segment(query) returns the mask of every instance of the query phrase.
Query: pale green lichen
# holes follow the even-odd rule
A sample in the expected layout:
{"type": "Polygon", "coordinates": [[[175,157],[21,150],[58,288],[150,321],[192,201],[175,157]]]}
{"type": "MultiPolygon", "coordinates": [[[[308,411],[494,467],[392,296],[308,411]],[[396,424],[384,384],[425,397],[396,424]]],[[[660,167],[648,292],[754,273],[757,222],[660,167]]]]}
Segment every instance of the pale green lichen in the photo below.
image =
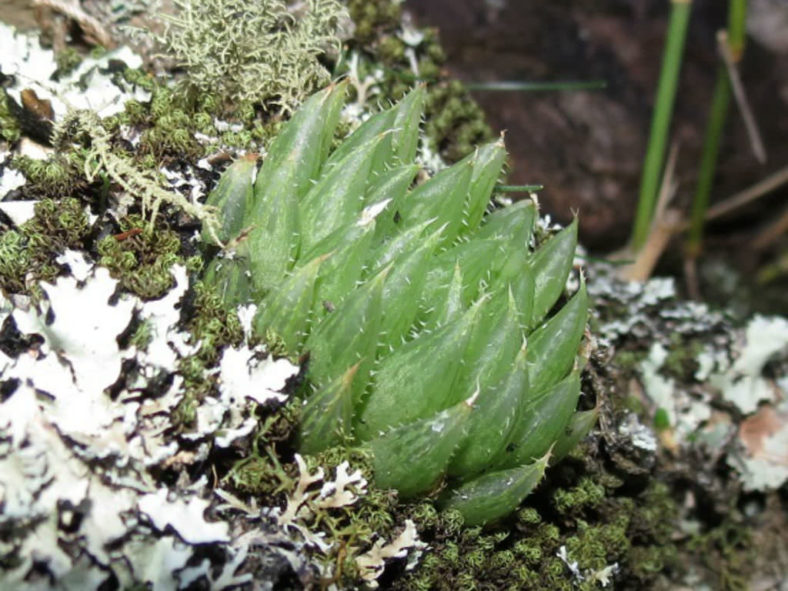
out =
{"type": "Polygon", "coordinates": [[[340,36],[348,17],[343,5],[336,0],[309,0],[297,3],[289,3],[282,0],[265,0],[250,3],[239,0],[175,0],[178,10],[175,15],[162,15],[167,27],[161,39],[167,50],[188,73],[188,83],[199,92],[220,92],[222,98],[233,104],[252,103],[275,105],[285,112],[290,111],[314,89],[328,82],[330,74],[317,58],[328,51],[338,51],[341,43],[340,36]]]}
{"type": "Polygon", "coordinates": [[[139,168],[131,159],[112,146],[110,134],[102,125],[96,114],[89,111],[72,111],[56,126],[53,136],[53,144],[66,146],[72,140],[80,140],[89,144],[84,155],[84,177],[90,182],[100,179],[108,179],[117,184],[127,193],[140,201],[142,209],[142,215],[148,219],[147,230],[152,230],[155,219],[162,204],[168,204],[201,221],[206,230],[213,235],[217,222],[215,214],[212,209],[193,202],[175,191],[166,189],[162,184],[156,171],[139,168]]]}

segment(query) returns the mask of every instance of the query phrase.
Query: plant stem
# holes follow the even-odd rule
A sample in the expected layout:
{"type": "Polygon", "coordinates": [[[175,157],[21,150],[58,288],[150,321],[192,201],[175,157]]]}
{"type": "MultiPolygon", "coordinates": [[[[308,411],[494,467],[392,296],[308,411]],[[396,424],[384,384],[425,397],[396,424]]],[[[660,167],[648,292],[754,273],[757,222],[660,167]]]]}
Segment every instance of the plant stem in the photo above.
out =
{"type": "Polygon", "coordinates": [[[672,114],[691,8],[692,0],[671,0],[671,8],[669,25],[655,105],[642,177],[637,211],[632,236],[632,248],[637,251],[645,244],[651,225],[656,197],[659,186],[672,114]]]}
{"type": "Polygon", "coordinates": [[[570,90],[595,90],[604,89],[608,86],[605,80],[594,80],[592,81],[566,81],[546,82],[524,81],[502,81],[480,82],[466,82],[465,85],[468,90],[485,91],[547,91],[570,90]]]}
{"type": "Polygon", "coordinates": [[[543,185],[539,184],[529,184],[525,185],[498,185],[494,188],[496,192],[533,192],[543,190],[543,185]]]}
{"type": "MultiPolygon", "coordinates": [[[[725,65],[721,64],[717,69],[717,76],[704,143],[697,185],[693,201],[687,249],[687,255],[691,258],[697,257],[701,248],[705,218],[716,169],[720,143],[727,116],[731,93],[730,79],[725,65]]],[[[745,40],[745,27],[747,0],[730,0],[728,20],[728,43],[733,59],[739,61],[742,57],[745,40]]]]}

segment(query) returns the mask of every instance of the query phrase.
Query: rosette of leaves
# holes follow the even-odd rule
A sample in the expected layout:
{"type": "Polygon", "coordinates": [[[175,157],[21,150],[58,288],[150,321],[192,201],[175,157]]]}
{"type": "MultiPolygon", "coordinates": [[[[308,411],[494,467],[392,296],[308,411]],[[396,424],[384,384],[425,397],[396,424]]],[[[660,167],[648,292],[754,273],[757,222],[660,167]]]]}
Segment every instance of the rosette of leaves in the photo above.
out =
{"type": "Polygon", "coordinates": [[[343,443],[367,447],[372,453],[377,485],[397,489],[403,498],[430,493],[446,482],[439,504],[462,511],[467,524],[483,523],[511,512],[540,481],[549,458],[563,455],[591,428],[594,411],[575,412],[580,391],[580,349],[587,318],[587,297],[583,278],[574,296],[563,297],[576,246],[577,221],[532,249],[536,208],[530,200],[489,211],[490,197],[506,157],[502,141],[486,144],[463,160],[413,187],[419,169],[414,163],[425,91],[418,87],[394,107],[371,116],[329,154],[343,99],[342,83],[312,96],[282,129],[257,172],[254,156],[239,160],[226,171],[208,201],[222,212],[220,240],[228,246],[207,268],[206,280],[218,286],[229,304],[256,302],[255,330],[280,354],[310,354],[300,439],[301,452],[312,453],[343,443]]]}

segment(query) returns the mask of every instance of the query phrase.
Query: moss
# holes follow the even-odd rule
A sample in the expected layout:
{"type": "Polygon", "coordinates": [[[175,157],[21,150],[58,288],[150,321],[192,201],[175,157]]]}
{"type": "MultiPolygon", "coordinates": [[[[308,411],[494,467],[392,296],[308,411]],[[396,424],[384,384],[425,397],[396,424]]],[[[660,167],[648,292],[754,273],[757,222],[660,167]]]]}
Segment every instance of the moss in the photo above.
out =
{"type": "Polygon", "coordinates": [[[0,94],[0,137],[6,141],[13,143],[19,139],[21,131],[18,121],[13,115],[8,102],[9,100],[4,89],[0,94]]]}
{"type": "Polygon", "coordinates": [[[348,0],[347,5],[349,14],[355,25],[354,38],[364,44],[371,44],[380,36],[382,31],[390,31],[399,26],[401,15],[401,8],[400,3],[389,0],[348,0]]]}
{"type": "Polygon", "coordinates": [[[177,255],[180,249],[180,237],[174,232],[164,228],[152,227],[137,215],[132,215],[120,221],[120,234],[106,237],[98,243],[97,249],[100,256],[99,263],[109,269],[112,277],[118,280],[122,287],[144,299],[155,299],[163,296],[175,283],[171,271],[172,265],[183,260],[177,255]]]}
{"type": "Polygon", "coordinates": [[[151,321],[146,320],[138,324],[130,339],[130,345],[135,347],[140,350],[146,350],[153,338],[153,327],[151,321]]]}
{"type": "Polygon", "coordinates": [[[590,590],[600,588],[593,576],[616,562],[622,568],[615,582],[617,588],[646,588],[661,574],[677,565],[677,549],[671,537],[678,509],[666,486],[655,481],[641,491],[623,495],[620,489],[622,481],[585,453],[580,461],[569,461],[548,473],[548,479],[524,507],[509,520],[485,529],[463,527],[461,517],[450,513],[433,515],[421,503],[408,514],[416,522],[423,539],[431,548],[420,567],[395,581],[393,589],[424,589],[449,590],[458,588],[499,589],[575,589],[590,590]],[[586,580],[582,582],[576,579],[557,555],[564,546],[569,560],[576,561],[586,580]]]}
{"type": "Polygon", "coordinates": [[[15,293],[25,291],[25,275],[31,265],[31,254],[24,235],[14,230],[10,230],[0,235],[0,285],[4,291],[15,293]]]}
{"type": "Polygon", "coordinates": [[[684,341],[684,337],[678,333],[674,333],[671,337],[668,347],[668,354],[662,366],[662,372],[666,375],[685,382],[691,383],[699,366],[697,360],[698,356],[704,351],[704,345],[699,339],[692,339],[687,342],[684,341]]]}
{"type": "Polygon", "coordinates": [[[739,522],[740,518],[733,509],[721,523],[707,531],[694,535],[686,546],[692,552],[711,574],[716,588],[725,591],[743,591],[750,588],[748,574],[756,561],[758,549],[754,547],[750,530],[739,522]]]}
{"type": "Polygon", "coordinates": [[[417,82],[424,82],[427,86],[427,97],[425,134],[432,144],[432,148],[443,156],[450,163],[458,161],[472,151],[477,145],[493,139],[493,133],[485,121],[483,112],[459,81],[448,81],[442,71],[446,59],[436,31],[432,29],[422,29],[423,39],[413,50],[417,62],[418,76],[411,69],[411,59],[407,52],[407,47],[399,37],[401,26],[401,4],[391,0],[349,0],[348,11],[356,26],[351,47],[367,57],[359,66],[359,79],[382,67],[385,77],[380,84],[382,96],[390,100],[398,100],[417,82]]]}
{"type": "Polygon", "coordinates": [[[85,161],[74,151],[65,151],[56,154],[45,160],[34,159],[27,156],[16,155],[12,160],[11,166],[21,172],[27,178],[28,184],[25,188],[28,193],[43,197],[61,197],[65,194],[71,194],[87,185],[82,176],[82,167],[85,161]]]}
{"type": "Polygon", "coordinates": [[[28,285],[35,285],[37,281],[53,281],[60,271],[60,266],[55,259],[67,249],[78,249],[83,247],[90,230],[88,218],[83,206],[79,200],[71,198],[61,200],[45,199],[37,203],[34,208],[34,217],[16,230],[10,230],[0,235],[0,288],[7,292],[33,295],[28,289],[28,285]]]}
{"type": "Polygon", "coordinates": [[[83,60],[83,56],[73,47],[67,47],[55,53],[55,60],[57,67],[57,74],[61,76],[69,74],[78,67],[83,60]]]}
{"type": "Polygon", "coordinates": [[[194,288],[193,315],[187,326],[194,342],[200,342],[200,348],[197,357],[207,364],[214,364],[218,359],[221,348],[227,346],[237,346],[243,341],[243,329],[236,313],[225,306],[217,293],[202,282],[198,282],[194,288]]]}
{"type": "Polygon", "coordinates": [[[457,161],[472,151],[475,146],[492,139],[492,133],[485,121],[481,108],[471,99],[462,83],[458,81],[438,83],[428,94],[426,109],[426,121],[425,132],[434,143],[437,150],[450,162],[457,161]]]}

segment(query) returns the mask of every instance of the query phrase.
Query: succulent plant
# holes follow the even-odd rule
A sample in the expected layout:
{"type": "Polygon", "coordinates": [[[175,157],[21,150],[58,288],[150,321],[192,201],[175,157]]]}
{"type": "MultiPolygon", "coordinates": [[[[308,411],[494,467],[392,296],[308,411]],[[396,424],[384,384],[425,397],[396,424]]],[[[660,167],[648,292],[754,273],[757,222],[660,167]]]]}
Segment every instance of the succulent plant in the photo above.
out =
{"type": "Polygon", "coordinates": [[[299,444],[303,453],[314,453],[343,442],[371,449],[377,485],[397,489],[403,499],[430,492],[446,481],[439,504],[462,511],[467,524],[485,523],[513,510],[541,479],[549,459],[565,454],[592,427],[594,411],[575,412],[580,391],[580,349],[587,318],[587,297],[582,275],[578,291],[559,308],[576,247],[577,220],[533,250],[536,207],[531,200],[490,210],[490,198],[506,157],[502,140],[482,146],[475,153],[412,188],[419,169],[414,165],[424,93],[417,87],[397,105],[368,118],[329,155],[345,87],[339,83],[309,98],[274,140],[257,176],[254,156],[238,160],[225,173],[207,202],[220,210],[222,222],[217,237],[229,246],[207,267],[206,280],[216,285],[230,305],[251,301],[258,304],[253,328],[279,353],[310,354],[299,444]]]}

